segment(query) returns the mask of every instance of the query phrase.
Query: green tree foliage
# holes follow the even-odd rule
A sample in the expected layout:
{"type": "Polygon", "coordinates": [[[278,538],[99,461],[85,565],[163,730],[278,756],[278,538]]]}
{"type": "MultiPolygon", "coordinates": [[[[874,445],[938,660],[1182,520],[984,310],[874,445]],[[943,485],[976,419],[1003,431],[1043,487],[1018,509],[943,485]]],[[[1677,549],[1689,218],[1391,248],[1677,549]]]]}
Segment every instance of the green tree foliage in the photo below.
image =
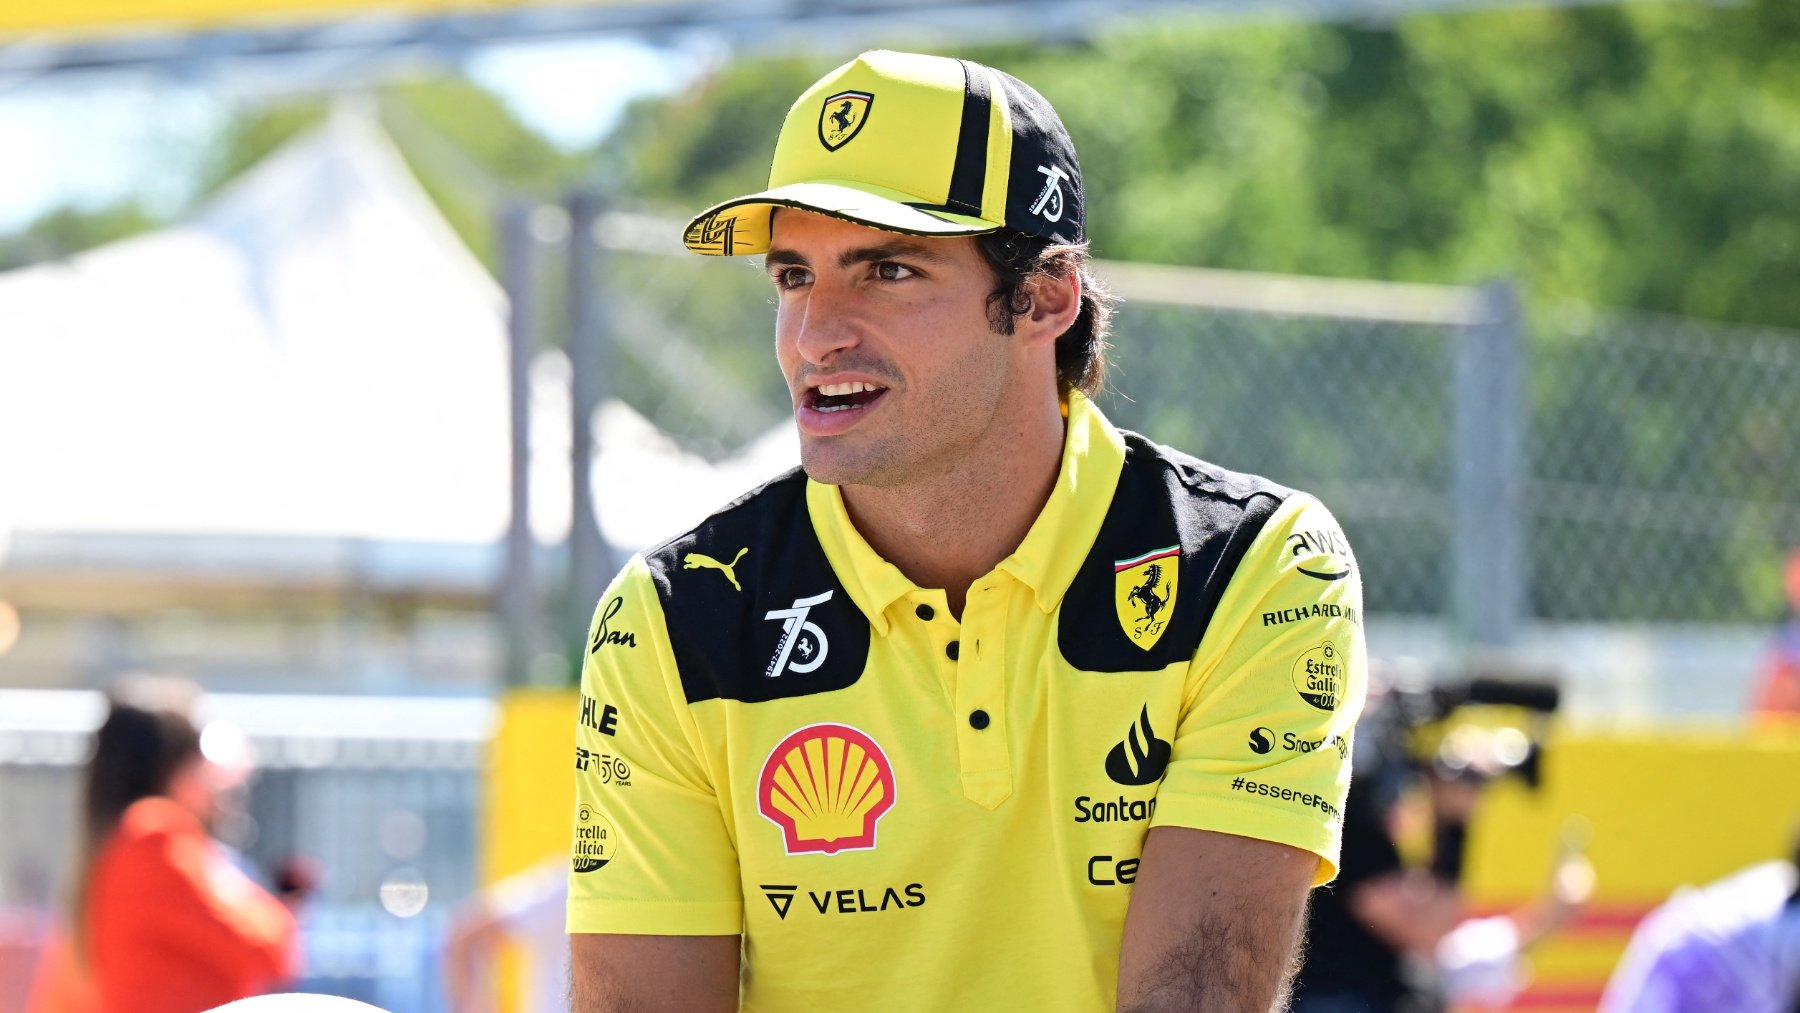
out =
{"type": "Polygon", "coordinates": [[[775,132],[796,96],[838,61],[827,59],[784,58],[739,63],[694,87],[667,98],[635,101],[600,149],[616,153],[621,191],[634,197],[683,205],[708,202],[766,186],[775,132]]]}
{"type": "MultiPolygon", "coordinates": [[[[1097,254],[1113,258],[1336,276],[1459,283],[1506,275],[1520,280],[1536,306],[1571,299],[1709,318],[1800,327],[1800,137],[1800,7],[1787,0],[1748,0],[1736,5],[1654,3],[1599,7],[1517,8],[1412,16],[1385,27],[1191,22],[1121,31],[1065,47],[994,47],[966,52],[1035,84],[1061,111],[1083,155],[1097,254]]],[[[612,142],[626,147],[638,193],[692,207],[760,185],[785,104],[833,60],[740,63],[683,96],[639,106],[612,142]]]]}

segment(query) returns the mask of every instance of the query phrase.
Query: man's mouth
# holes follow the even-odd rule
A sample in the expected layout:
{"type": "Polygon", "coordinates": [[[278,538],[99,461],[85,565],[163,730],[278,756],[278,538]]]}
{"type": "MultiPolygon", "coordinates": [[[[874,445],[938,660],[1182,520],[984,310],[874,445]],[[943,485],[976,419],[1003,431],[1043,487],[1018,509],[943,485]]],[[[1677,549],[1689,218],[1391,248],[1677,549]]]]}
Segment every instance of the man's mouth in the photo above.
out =
{"type": "Polygon", "coordinates": [[[813,410],[822,413],[842,412],[865,407],[881,397],[888,389],[879,385],[858,381],[824,384],[811,389],[807,396],[807,406],[813,410]]]}

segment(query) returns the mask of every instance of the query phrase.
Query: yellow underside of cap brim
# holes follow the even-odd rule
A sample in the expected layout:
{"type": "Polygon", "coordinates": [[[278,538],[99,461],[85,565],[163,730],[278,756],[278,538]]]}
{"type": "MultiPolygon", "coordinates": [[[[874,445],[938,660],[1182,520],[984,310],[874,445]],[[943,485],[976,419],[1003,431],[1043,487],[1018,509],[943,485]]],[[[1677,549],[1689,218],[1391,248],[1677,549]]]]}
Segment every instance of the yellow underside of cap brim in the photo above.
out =
{"type": "Polygon", "coordinates": [[[919,199],[894,190],[857,183],[815,181],[783,185],[716,205],[694,218],[684,234],[684,242],[692,252],[710,255],[746,255],[766,253],[770,244],[770,222],[775,209],[784,207],[811,211],[879,229],[910,235],[943,236],[982,234],[1000,229],[1003,223],[941,211],[925,211],[910,205],[919,199]]]}

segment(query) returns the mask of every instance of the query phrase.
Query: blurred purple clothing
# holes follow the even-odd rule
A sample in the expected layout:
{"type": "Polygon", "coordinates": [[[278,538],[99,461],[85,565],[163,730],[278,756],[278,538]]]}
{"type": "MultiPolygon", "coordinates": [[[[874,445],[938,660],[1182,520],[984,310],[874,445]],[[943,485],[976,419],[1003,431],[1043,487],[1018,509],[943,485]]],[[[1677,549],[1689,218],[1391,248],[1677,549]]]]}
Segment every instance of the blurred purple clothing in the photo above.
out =
{"type": "Polygon", "coordinates": [[[1800,1005],[1800,904],[1788,903],[1795,890],[1795,867],[1785,862],[1772,862],[1751,867],[1702,888],[1682,887],[1640,923],[1600,1002],[1599,1013],[1795,1013],[1800,1005]]]}

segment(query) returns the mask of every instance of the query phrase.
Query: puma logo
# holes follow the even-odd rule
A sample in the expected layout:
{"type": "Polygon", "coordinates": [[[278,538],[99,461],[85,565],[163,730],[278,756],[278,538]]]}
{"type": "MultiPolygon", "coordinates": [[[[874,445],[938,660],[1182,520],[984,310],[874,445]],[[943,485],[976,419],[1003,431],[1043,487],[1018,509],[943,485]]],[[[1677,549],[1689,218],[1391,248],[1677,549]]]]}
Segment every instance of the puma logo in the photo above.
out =
{"type": "Polygon", "coordinates": [[[702,553],[692,552],[683,556],[683,569],[713,568],[721,571],[735,588],[741,592],[742,588],[734,572],[735,567],[748,551],[748,546],[740,549],[729,565],[702,553]]]}

